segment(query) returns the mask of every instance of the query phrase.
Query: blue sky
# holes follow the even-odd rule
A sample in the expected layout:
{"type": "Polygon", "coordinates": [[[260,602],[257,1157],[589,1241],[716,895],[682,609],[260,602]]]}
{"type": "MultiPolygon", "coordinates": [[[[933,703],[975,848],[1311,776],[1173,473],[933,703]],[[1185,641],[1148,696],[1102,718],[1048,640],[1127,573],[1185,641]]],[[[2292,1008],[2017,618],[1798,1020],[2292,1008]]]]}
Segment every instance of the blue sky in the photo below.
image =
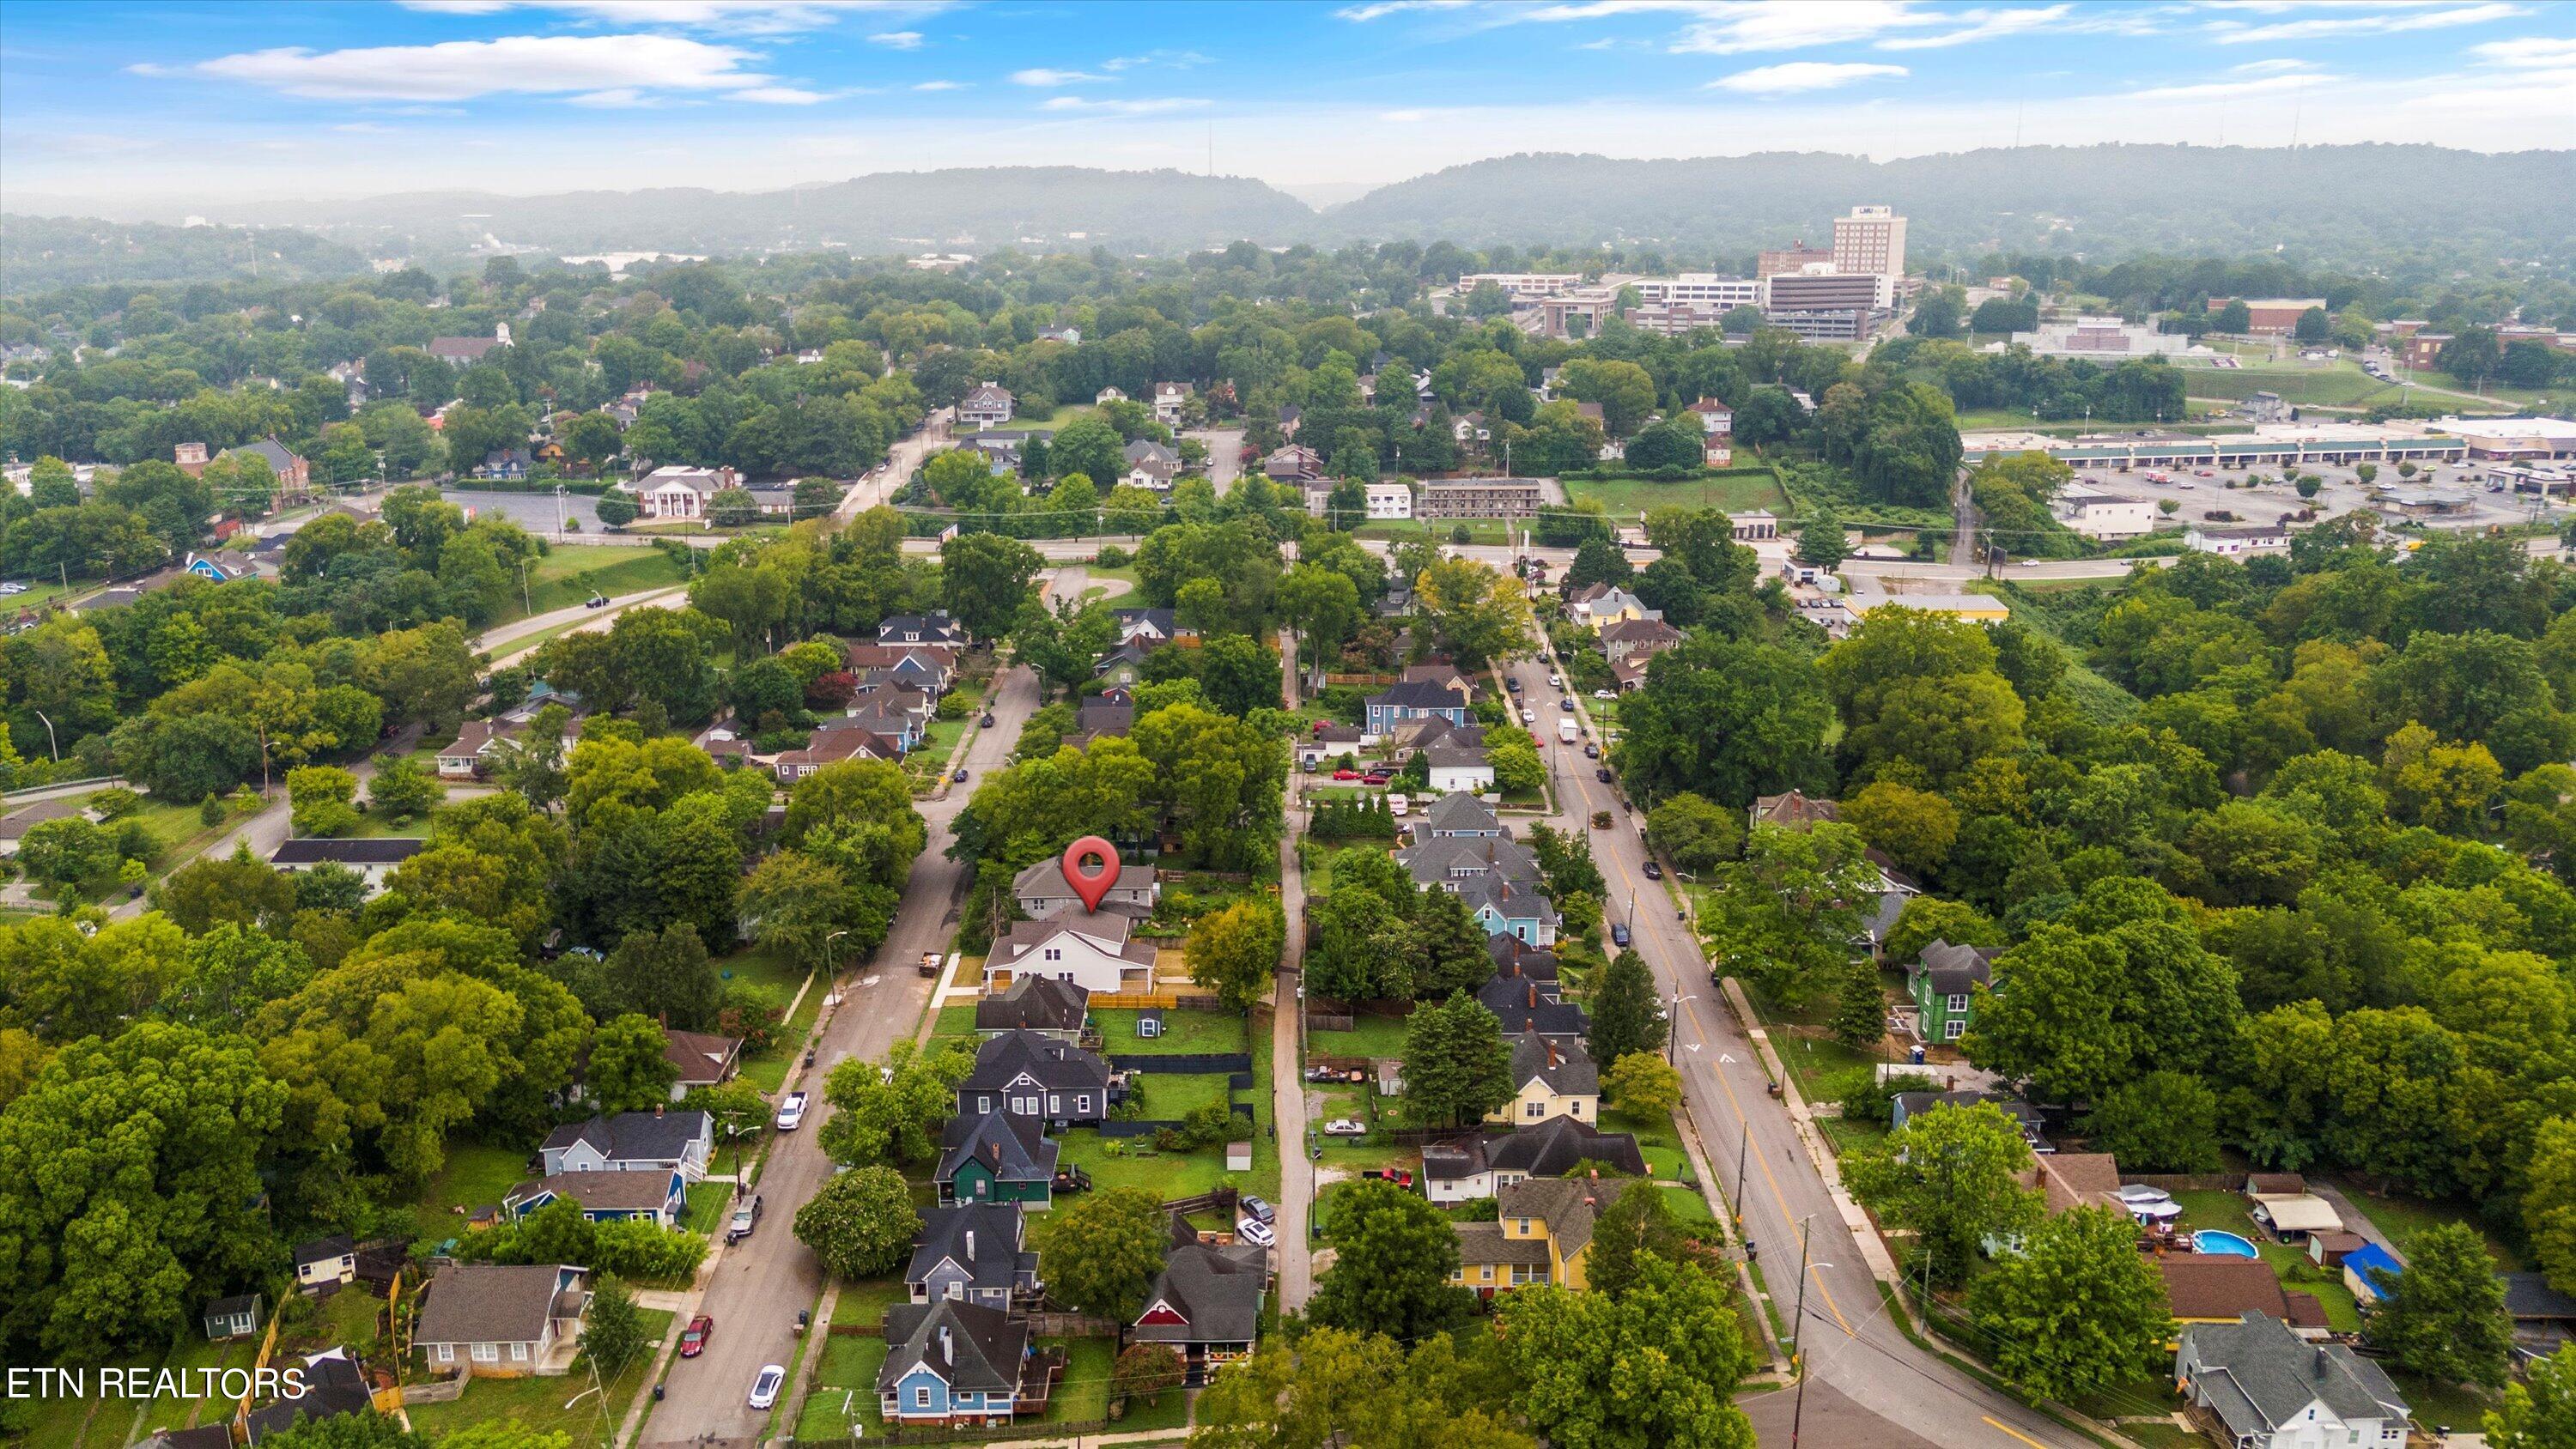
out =
{"type": "Polygon", "coordinates": [[[17,197],[183,202],[469,187],[515,192],[673,185],[766,189],[883,170],[1006,164],[1207,167],[1323,195],[1517,150],[1578,150],[1637,158],[1825,149],[1887,157],[2012,143],[2421,141],[2486,150],[2576,146],[2576,5],[2559,0],[2147,0],[2143,3],[1938,4],[1917,0],[1345,0],[1325,4],[846,0],[407,0],[318,4],[9,0],[0,5],[0,206],[17,197]]]}

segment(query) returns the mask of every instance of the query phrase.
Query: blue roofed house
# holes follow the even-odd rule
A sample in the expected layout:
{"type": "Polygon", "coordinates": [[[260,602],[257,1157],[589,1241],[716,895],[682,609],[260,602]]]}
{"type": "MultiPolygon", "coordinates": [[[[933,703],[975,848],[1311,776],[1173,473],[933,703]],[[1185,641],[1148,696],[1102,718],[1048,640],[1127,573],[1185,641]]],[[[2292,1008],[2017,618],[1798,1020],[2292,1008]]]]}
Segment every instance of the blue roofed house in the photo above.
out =
{"type": "Polygon", "coordinates": [[[1365,700],[1364,728],[1369,736],[1384,737],[1405,720],[1439,718],[1463,727],[1472,721],[1468,701],[1460,692],[1426,680],[1402,681],[1365,700]]]}
{"type": "Polygon", "coordinates": [[[1471,913],[1490,934],[1509,934],[1531,946],[1553,947],[1562,918],[1540,888],[1543,875],[1531,850],[1509,838],[1462,835],[1438,835],[1394,854],[1420,889],[1443,889],[1464,899],[1471,913]]]}
{"type": "Polygon", "coordinates": [[[1008,1424],[1018,1412],[1042,1412],[1051,1382],[1053,1368],[1031,1354],[1029,1322],[1009,1317],[1004,1311],[958,1300],[942,1299],[926,1304],[898,1304],[888,1310],[882,1329],[888,1352],[877,1378],[881,1415],[889,1424],[1008,1424]]]}
{"type": "Polygon", "coordinates": [[[518,1184],[502,1197],[502,1213],[515,1220],[564,1198],[576,1203],[587,1221],[649,1220],[665,1228],[677,1227],[686,1213],[686,1177],[676,1169],[663,1173],[636,1171],[582,1171],[562,1172],[518,1184]]]}

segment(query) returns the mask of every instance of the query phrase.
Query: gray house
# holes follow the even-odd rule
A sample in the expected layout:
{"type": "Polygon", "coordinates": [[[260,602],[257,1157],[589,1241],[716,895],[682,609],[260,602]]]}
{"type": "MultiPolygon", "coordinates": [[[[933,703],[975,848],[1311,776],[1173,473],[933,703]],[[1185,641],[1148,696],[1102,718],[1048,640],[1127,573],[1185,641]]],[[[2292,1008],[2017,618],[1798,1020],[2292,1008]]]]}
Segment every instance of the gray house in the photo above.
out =
{"type": "MultiPolygon", "coordinates": [[[[1052,857],[1022,869],[1013,877],[1013,896],[1023,914],[1032,921],[1043,920],[1081,903],[1065,875],[1062,858],[1052,857]]],[[[1155,871],[1149,867],[1127,867],[1101,898],[1101,906],[1124,905],[1150,914],[1160,893],[1155,871]]]]}
{"type": "Polygon", "coordinates": [[[1044,1288],[1037,1271],[1038,1254],[1023,1249],[1024,1214],[1018,1202],[982,1202],[935,1207],[923,1210],[921,1230],[904,1277],[913,1303],[922,1304],[940,1300],[959,1300],[1002,1310],[1036,1299],[1044,1288]]]}
{"type": "Polygon", "coordinates": [[[652,1112],[627,1112],[558,1127],[545,1139],[540,1150],[545,1177],[574,1172],[621,1171],[677,1171],[691,1182],[703,1177],[713,1149],[712,1120],[706,1112],[656,1110],[652,1112]]]}
{"type": "Polygon", "coordinates": [[[2174,1372],[2178,1391],[2189,1399],[2194,1419],[2240,1449],[2307,1449],[2311,1446],[2356,1445],[2396,1449],[2406,1443],[2410,1408],[2384,1370],[2342,1345],[2308,1343],[2279,1319],[2247,1311],[2235,1324],[2192,1323],[2182,1329],[2174,1372]]]}

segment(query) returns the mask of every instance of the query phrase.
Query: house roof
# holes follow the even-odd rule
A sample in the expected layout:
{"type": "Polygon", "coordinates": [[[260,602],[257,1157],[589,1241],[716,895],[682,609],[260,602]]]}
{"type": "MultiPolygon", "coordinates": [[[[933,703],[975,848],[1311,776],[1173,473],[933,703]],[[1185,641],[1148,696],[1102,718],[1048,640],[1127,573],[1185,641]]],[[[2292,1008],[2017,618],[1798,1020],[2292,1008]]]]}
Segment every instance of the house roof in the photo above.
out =
{"type": "Polygon", "coordinates": [[[1146,1294],[1146,1311],[1131,1331],[1130,1338],[1153,1342],[1247,1343],[1257,1337],[1267,1268],[1244,1257],[1234,1257],[1220,1249],[1195,1243],[1171,1248],[1162,1271],[1146,1294]],[[1144,1322],[1158,1306],[1167,1306],[1186,1321],[1180,1324],[1144,1322]]]}
{"type": "Polygon", "coordinates": [[[1443,662],[1425,662],[1406,666],[1399,674],[1399,683],[1431,683],[1463,697],[1470,693],[1469,681],[1454,664],[1443,662]]]}
{"type": "Polygon", "coordinates": [[[294,1250],[293,1263],[298,1268],[317,1263],[333,1261],[341,1257],[354,1255],[357,1247],[350,1236],[342,1234],[322,1237],[302,1243],[294,1250]]]}
{"type": "Polygon", "coordinates": [[[960,1086],[960,1091],[997,1090],[1025,1074],[1047,1088],[1106,1090],[1110,1074],[1107,1063],[1096,1054],[1029,1031],[1014,1030],[984,1041],[978,1051],[974,1070],[960,1086]]]}
{"type": "Polygon", "coordinates": [[[1491,832],[1500,828],[1499,818],[1493,808],[1475,795],[1463,792],[1454,792],[1434,801],[1422,814],[1422,828],[1429,833],[1464,830],[1480,832],[1491,832]]]}
{"type": "Polygon", "coordinates": [[[207,1304],[200,1315],[205,1318],[228,1317],[247,1312],[256,1313],[263,1299],[259,1293],[248,1293],[219,1298],[207,1304]]]}
{"type": "Polygon", "coordinates": [[[1938,939],[1923,948],[1918,969],[1927,979],[1935,992],[1945,995],[1968,993],[1974,985],[1991,984],[1991,961],[1994,953],[1986,948],[1948,943],[1938,939]]]}
{"type": "MultiPolygon", "coordinates": [[[[1065,874],[1061,856],[1051,856],[1018,871],[1012,879],[1013,895],[1040,898],[1072,898],[1075,894],[1065,874]]],[[[1150,890],[1153,872],[1146,868],[1123,872],[1113,890],[1128,892],[1150,890]]]]}
{"type": "Polygon", "coordinates": [[[1556,1037],[1579,1036],[1588,1031],[1588,1017],[1582,1007],[1557,1000],[1535,980],[1498,977],[1489,980],[1475,993],[1479,1002],[1495,1013],[1506,1033],[1537,1034],[1556,1037]]]}
{"type": "Polygon", "coordinates": [[[1548,949],[1529,945],[1507,934],[1498,933],[1488,937],[1488,956],[1495,962],[1498,975],[1522,976],[1554,983],[1559,975],[1556,953],[1548,949]]]}
{"type": "Polygon", "coordinates": [[[1836,821],[1839,817],[1839,802],[1832,800],[1807,797],[1801,791],[1793,790],[1783,794],[1758,797],[1753,810],[1754,823],[1779,825],[1791,828],[1804,828],[1819,821],[1836,821]]]}
{"type": "Polygon", "coordinates": [[[587,1270],[550,1264],[454,1264],[440,1269],[430,1282],[412,1339],[417,1344],[499,1342],[535,1342],[544,1336],[566,1273],[577,1276],[587,1270]]]}
{"type": "Polygon", "coordinates": [[[2559,1291],[2550,1286],[2544,1274],[2532,1272],[2508,1272],[2497,1275],[2504,1285],[2504,1306],[2509,1317],[2521,1321],[2561,1321],[2576,1322],[2576,1297],[2559,1291]]]}
{"type": "Polygon", "coordinates": [[[514,1205],[548,1194],[570,1199],[590,1211],[655,1212],[666,1205],[671,1184],[670,1173],[635,1171],[631,1172],[569,1172],[552,1174],[515,1185],[504,1198],[505,1205],[514,1205]]]}
{"type": "Polygon", "coordinates": [[[1528,1216],[1545,1220],[1561,1254],[1570,1258],[1589,1244],[1598,1211],[1606,1207],[1626,1185],[1624,1181],[1589,1178],[1536,1177],[1503,1187],[1497,1194],[1501,1217],[1528,1216]]]}
{"type": "Polygon", "coordinates": [[[1013,401],[1013,394],[996,383],[988,381],[978,385],[965,394],[960,403],[960,407],[977,409],[1010,406],[1013,401]]]}
{"type": "Polygon", "coordinates": [[[1127,735],[1132,728],[1136,710],[1132,703],[1093,698],[1085,700],[1077,708],[1077,728],[1084,735],[1127,735]]]}
{"type": "Polygon", "coordinates": [[[1166,638],[1171,638],[1181,632],[1175,609],[1155,607],[1134,607],[1112,610],[1112,616],[1123,636],[1132,635],[1147,627],[1166,638]]]}
{"type": "Polygon", "coordinates": [[[159,1429],[142,1442],[144,1449],[231,1449],[230,1425],[220,1421],[181,1429],[159,1429]]]}
{"type": "Polygon", "coordinates": [[[1327,721],[1311,732],[1308,742],[1320,744],[1358,743],[1363,737],[1363,731],[1357,726],[1345,724],[1335,721],[1327,721]]]}
{"type": "Polygon", "coordinates": [[[1104,908],[1095,912],[1077,905],[1066,907],[1041,920],[1017,922],[995,944],[996,964],[1009,964],[1069,933],[1085,938],[1095,948],[1132,964],[1151,967],[1157,954],[1152,944],[1132,935],[1138,914],[1134,907],[1123,907],[1104,902],[1104,908]]]}
{"type": "Polygon", "coordinates": [[[307,1356],[304,1367],[305,1393],[298,1397],[281,1399],[246,1416],[244,1427],[249,1442],[255,1445],[271,1435],[286,1430],[302,1420],[315,1420],[372,1411],[373,1393],[359,1364],[340,1349],[327,1354],[307,1356]]]}
{"type": "Polygon", "coordinates": [[[1429,767],[1450,769],[1473,768],[1491,768],[1487,753],[1479,748],[1444,743],[1434,745],[1422,752],[1429,767]]]}
{"type": "Polygon", "coordinates": [[[1538,1078],[1556,1095],[1597,1095],[1599,1087],[1598,1071],[1587,1049],[1580,1041],[1555,1041],[1537,1034],[1514,1034],[1508,1038],[1512,1045],[1510,1080],[1516,1089],[1538,1078]]]}
{"type": "Polygon", "coordinates": [[[2056,1153],[2035,1157],[2035,1170],[2047,1212],[2055,1215],[2079,1206],[2107,1206],[2125,1209],[2118,1198],[2119,1174],[2115,1156],[2109,1153],[2056,1153]]]}
{"type": "Polygon", "coordinates": [[[57,799],[30,804],[0,817],[0,839],[21,839],[32,826],[53,820],[69,818],[83,813],[83,806],[76,800],[57,799]]]}
{"type": "Polygon", "coordinates": [[[998,1181],[1010,1182],[1050,1181],[1054,1174],[1060,1145],[1045,1136],[1037,1119],[996,1111],[978,1115],[962,1112],[952,1117],[943,1132],[941,1161],[937,1170],[938,1181],[949,1181],[970,1158],[980,1160],[998,1181]]]}
{"type": "Polygon", "coordinates": [[[1177,468],[1180,460],[1176,451],[1150,439],[1141,438],[1128,443],[1123,451],[1123,458],[1130,466],[1147,463],[1177,468]]]}
{"type": "Polygon", "coordinates": [[[1463,884],[1479,875],[1534,887],[1544,878],[1532,849],[1503,836],[1449,835],[1436,834],[1394,854],[1418,886],[1463,884]]]}
{"type": "Polygon", "coordinates": [[[2250,1311],[2302,1326],[2326,1327],[2321,1305],[2311,1294],[2287,1294],[2272,1267],[2258,1258],[2195,1253],[2166,1255],[2155,1260],[2164,1277],[2170,1310],[2175,1318],[2233,1320],[2250,1311]]]}
{"type": "Polygon", "coordinates": [[[278,865],[299,865],[334,863],[354,866],[398,864],[423,849],[426,843],[422,838],[371,838],[357,839],[304,838],[286,840],[271,856],[272,863],[278,865]]]}
{"type": "Polygon", "coordinates": [[[1426,1178],[1445,1180],[1464,1179],[1495,1170],[1520,1172],[1535,1177],[1558,1176],[1589,1160],[1607,1163],[1623,1172],[1643,1177],[1646,1167],[1633,1134],[1604,1133],[1568,1117],[1554,1117],[1528,1128],[1492,1130],[1425,1147],[1423,1157],[1426,1178]]]}
{"type": "Polygon", "coordinates": [[[1367,697],[1366,702],[1371,707],[1418,709],[1460,710],[1466,708],[1466,701],[1456,690],[1425,680],[1400,680],[1379,693],[1367,697]]]}
{"type": "Polygon", "coordinates": [[[1605,643],[1678,643],[1684,638],[1680,630],[1658,618],[1625,618],[1612,623],[1601,631],[1600,638],[1605,643]]]}
{"type": "Polygon", "coordinates": [[[975,1289],[1008,1290],[1016,1284],[1024,1257],[1034,1272],[1034,1255],[1021,1253],[1023,1222],[1019,1203],[968,1203],[931,1207],[922,1211],[922,1226],[904,1276],[907,1283],[920,1283],[944,1261],[955,1263],[975,1289]]]}
{"type": "Polygon", "coordinates": [[[953,1390],[971,1392],[1016,1392],[1028,1344],[1028,1322],[1011,1318],[1003,1311],[962,1301],[945,1299],[927,1305],[899,1304],[888,1310],[882,1332],[890,1350],[876,1380],[880,1394],[892,1390],[915,1370],[926,1367],[953,1390]]]}
{"type": "Polygon", "coordinates": [[[610,1161],[659,1162],[677,1160],[709,1130],[709,1116],[703,1111],[632,1112],[590,1118],[586,1121],[558,1126],[542,1143],[543,1150],[563,1149],[587,1142],[610,1161]]]}
{"type": "Polygon", "coordinates": [[[1425,749],[1440,743],[1481,748],[1486,738],[1482,725],[1458,724],[1443,714],[1399,720],[1388,732],[1389,738],[1400,748],[1425,749]]]}
{"type": "Polygon", "coordinates": [[[718,1034],[667,1029],[666,1057],[679,1071],[677,1082],[681,1086],[709,1085],[722,1082],[738,1059],[742,1044],[741,1039],[718,1034]]]}
{"type": "Polygon", "coordinates": [[[1034,974],[1023,974],[1002,994],[985,996],[977,1003],[975,1021],[978,1031],[1013,1030],[1069,1031],[1078,1029],[1087,1015],[1088,989],[1076,983],[1034,974]]]}
{"type": "Polygon", "coordinates": [[[1499,1221],[1454,1223],[1452,1227],[1458,1238],[1461,1264],[1467,1266],[1546,1266],[1549,1261],[1547,1242],[1538,1238],[1513,1238],[1506,1235],[1499,1221]]]}
{"type": "Polygon", "coordinates": [[[2188,1352],[2201,1364],[2200,1388],[2237,1434],[2266,1434],[2305,1412],[2311,1403],[2321,1402],[2340,1418],[2406,1418],[2407,1403],[2383,1370],[2339,1344],[2314,1344],[2301,1339],[2279,1318],[2248,1311],[2234,1324],[2188,1324],[2182,1333],[2188,1352]]]}

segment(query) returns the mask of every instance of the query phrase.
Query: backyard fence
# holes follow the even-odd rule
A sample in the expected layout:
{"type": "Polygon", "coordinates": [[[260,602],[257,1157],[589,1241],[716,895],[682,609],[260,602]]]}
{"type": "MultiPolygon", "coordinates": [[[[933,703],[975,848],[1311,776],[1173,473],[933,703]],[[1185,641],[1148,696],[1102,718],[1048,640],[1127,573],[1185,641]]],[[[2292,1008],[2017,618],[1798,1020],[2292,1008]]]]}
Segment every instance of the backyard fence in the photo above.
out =
{"type": "Polygon", "coordinates": [[[1220,1187],[1207,1193],[1191,1197],[1167,1201],[1161,1204],[1166,1210],[1183,1214],[1220,1209],[1231,1211],[1238,1201],[1238,1191],[1231,1187],[1220,1187]]]}
{"type": "Polygon", "coordinates": [[[2238,1192],[2245,1187],[2249,1176],[2244,1173],[2175,1174],[2123,1174],[2122,1179],[2168,1191],[2215,1191],[2238,1192]]]}
{"type": "Polygon", "coordinates": [[[1249,1053],[1160,1054],[1112,1054],[1108,1058],[1111,1065],[1120,1070],[1151,1074],[1196,1074],[1249,1073],[1253,1067],[1253,1060],[1249,1053]]]}

